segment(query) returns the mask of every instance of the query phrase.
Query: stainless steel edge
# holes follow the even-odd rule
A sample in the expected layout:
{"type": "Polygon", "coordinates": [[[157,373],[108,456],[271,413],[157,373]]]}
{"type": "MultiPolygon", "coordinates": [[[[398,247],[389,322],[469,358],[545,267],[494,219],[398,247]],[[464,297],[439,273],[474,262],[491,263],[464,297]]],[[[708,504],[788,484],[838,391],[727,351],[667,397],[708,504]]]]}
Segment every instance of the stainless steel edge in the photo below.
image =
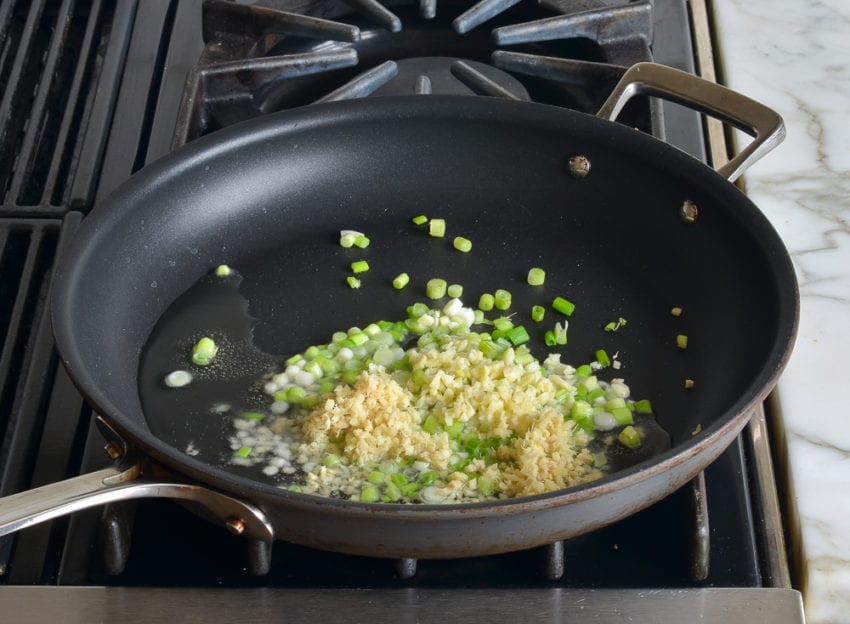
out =
{"type": "Polygon", "coordinates": [[[112,467],[18,493],[0,499],[0,536],[15,532],[22,529],[84,509],[112,502],[144,498],[166,498],[177,499],[201,505],[207,516],[218,521],[232,532],[266,542],[273,541],[274,532],[264,513],[253,505],[197,485],[163,479],[138,477],[144,471],[140,463],[124,468],[112,467]]]}
{"type": "Polygon", "coordinates": [[[94,622],[119,622],[129,624],[168,621],[216,623],[285,621],[289,624],[325,622],[347,622],[441,624],[448,622],[606,622],[701,622],[705,624],[750,624],[754,622],[769,622],[773,624],[799,624],[804,622],[800,594],[792,589],[676,589],[654,590],[500,589],[391,589],[369,590],[339,589],[184,589],[73,587],[0,587],[0,613],[14,613],[17,624],[90,624],[94,622]]]}
{"type": "Polygon", "coordinates": [[[754,137],[753,141],[727,163],[717,168],[718,173],[733,182],[749,167],[778,145],[785,137],[784,121],[776,112],[760,103],[725,87],[685,72],[654,63],[638,63],[628,69],[598,112],[597,117],[613,121],[629,100],[636,95],[647,95],[663,98],[716,117],[754,137]]]}
{"type": "Polygon", "coordinates": [[[751,438],[754,451],[753,465],[764,521],[762,529],[765,537],[765,563],[769,582],[775,587],[792,588],[782,518],[776,485],[776,478],[773,466],[765,410],[761,405],[755,411],[746,431],[751,438]]]}

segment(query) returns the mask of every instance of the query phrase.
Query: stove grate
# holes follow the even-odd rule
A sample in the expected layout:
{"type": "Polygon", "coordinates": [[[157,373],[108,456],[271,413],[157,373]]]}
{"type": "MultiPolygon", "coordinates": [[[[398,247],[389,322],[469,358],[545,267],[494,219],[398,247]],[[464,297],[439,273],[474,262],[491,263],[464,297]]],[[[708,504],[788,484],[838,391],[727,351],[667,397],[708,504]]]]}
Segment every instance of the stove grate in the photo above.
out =
{"type": "MultiPolygon", "coordinates": [[[[0,111],[0,216],[61,216],[71,203],[85,204],[91,201],[84,188],[74,187],[75,171],[80,168],[91,170],[102,152],[97,136],[87,137],[86,130],[93,119],[104,117],[108,112],[108,98],[95,100],[96,86],[101,78],[107,82],[117,66],[105,62],[105,52],[108,48],[116,12],[115,0],[91,0],[84,2],[69,0],[48,0],[3,2],[0,8],[0,39],[2,43],[0,83],[4,85],[0,111]]],[[[100,91],[100,98],[109,92],[100,91]]]]}

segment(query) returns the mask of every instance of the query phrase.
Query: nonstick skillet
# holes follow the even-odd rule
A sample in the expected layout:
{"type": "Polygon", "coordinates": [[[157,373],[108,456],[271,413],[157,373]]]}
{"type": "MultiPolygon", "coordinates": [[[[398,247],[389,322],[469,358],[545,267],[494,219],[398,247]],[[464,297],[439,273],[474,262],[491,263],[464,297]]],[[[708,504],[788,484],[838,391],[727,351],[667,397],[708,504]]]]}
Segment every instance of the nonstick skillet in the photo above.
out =
{"type": "Polygon", "coordinates": [[[797,326],[798,294],[790,257],[768,220],[730,181],[783,137],[782,120],[769,109],[723,88],[661,66],[641,63],[628,71],[598,117],[541,105],[485,98],[420,96],[331,103],[268,116],[206,136],[138,172],[85,219],[53,284],[52,308],[57,347],[72,379],[101,416],[116,467],[3,499],[0,503],[0,535],[78,509],[118,499],[161,496],[193,501],[208,516],[265,544],[276,538],[314,547],[370,556],[413,558],[456,557],[512,551],[575,536],[634,513],[681,487],[724,451],[774,385],[789,356],[797,326]],[[145,413],[139,395],[139,360],[153,329],[173,301],[222,261],[239,269],[257,346],[268,353],[290,354],[349,326],[400,315],[415,297],[387,285],[401,269],[411,272],[414,290],[436,275],[463,284],[472,296],[514,283],[514,301],[537,302],[521,283],[529,265],[547,268],[545,299],[564,294],[577,304],[563,361],[582,364],[600,346],[618,352],[633,393],[652,400],[659,422],[672,437],[671,449],[587,485],[532,497],[466,505],[389,505],[319,498],[291,492],[185,452],[185,446],[158,432],[205,428],[180,413],[145,413]],[[665,143],[612,121],[627,99],[637,93],[664,96],[718,116],[757,137],[754,142],[719,173],[665,143]],[[334,240],[344,227],[367,231],[373,242],[366,253],[373,270],[357,292],[344,286],[348,258],[334,240]],[[452,229],[475,242],[471,254],[450,253],[445,243],[411,231],[410,217],[421,213],[444,217],[452,229]],[[574,176],[568,161],[579,154],[592,164],[588,176],[574,176]],[[602,332],[603,323],[627,316],[628,326],[615,334],[602,332]],[[682,217],[686,201],[698,207],[697,219],[682,217]],[[676,334],[690,336],[688,350],[676,349],[676,334]],[[679,319],[669,313],[677,305],[686,311],[679,319]]]}

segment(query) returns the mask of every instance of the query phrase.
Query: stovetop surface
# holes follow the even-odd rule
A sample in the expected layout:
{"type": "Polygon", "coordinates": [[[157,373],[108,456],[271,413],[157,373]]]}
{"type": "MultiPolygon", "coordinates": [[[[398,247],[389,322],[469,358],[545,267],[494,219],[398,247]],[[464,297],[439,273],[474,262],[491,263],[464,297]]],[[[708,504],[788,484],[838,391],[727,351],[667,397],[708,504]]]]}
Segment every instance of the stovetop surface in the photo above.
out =
{"type": "MultiPolygon", "coordinates": [[[[462,36],[446,29],[469,4],[439,3],[435,20],[422,19],[419,6],[389,3],[402,22],[402,33],[390,33],[391,17],[356,14],[340,2],[264,2],[275,9],[304,9],[313,15],[360,27],[361,42],[316,43],[316,39],[265,33],[226,37],[211,28],[206,47],[202,36],[202,0],[109,0],[0,3],[0,84],[6,84],[0,119],[0,178],[6,185],[0,215],[0,437],[0,493],[8,494],[109,464],[91,412],[56,359],[46,307],[50,277],[83,214],[136,170],[183,142],[236,121],[306,103],[339,91],[389,59],[414,68],[368,89],[377,93],[421,88],[423,71],[436,88],[481,89],[480,81],[463,82],[443,62],[435,75],[419,59],[443,55],[471,62],[472,67],[525,97],[593,112],[624,65],[650,59],[694,71],[686,0],[657,0],[653,3],[601,0],[525,3],[462,36]],[[582,20],[583,27],[607,34],[604,45],[581,38],[502,45],[493,42],[492,28],[541,16],[556,16],[566,8],[606,11],[604,23],[582,20]],[[278,54],[314,55],[355,49],[359,63],[288,80],[268,79],[278,54]],[[496,51],[573,58],[596,68],[590,74],[528,74],[529,68],[507,54],[496,72],[488,68],[496,51]],[[644,11],[650,7],[650,38],[620,33],[620,10],[644,11]],[[244,81],[245,64],[265,78],[244,81]],[[449,41],[446,53],[434,40],[449,41]],[[34,62],[36,48],[47,52],[34,62]]],[[[692,576],[694,522],[691,495],[686,488],[633,517],[564,543],[564,574],[557,579],[546,575],[547,549],[472,559],[419,562],[414,577],[399,579],[397,562],[320,552],[290,544],[275,543],[270,574],[256,578],[246,573],[244,542],[171,502],[149,501],[81,512],[0,540],[0,585],[107,585],[120,587],[457,588],[511,588],[766,587],[764,523],[752,488],[750,441],[742,436],[706,472],[711,544],[709,576],[699,580],[692,576]]],[[[697,116],[677,107],[640,104],[627,113],[626,121],[664,138],[701,159],[706,153],[697,116]]]]}

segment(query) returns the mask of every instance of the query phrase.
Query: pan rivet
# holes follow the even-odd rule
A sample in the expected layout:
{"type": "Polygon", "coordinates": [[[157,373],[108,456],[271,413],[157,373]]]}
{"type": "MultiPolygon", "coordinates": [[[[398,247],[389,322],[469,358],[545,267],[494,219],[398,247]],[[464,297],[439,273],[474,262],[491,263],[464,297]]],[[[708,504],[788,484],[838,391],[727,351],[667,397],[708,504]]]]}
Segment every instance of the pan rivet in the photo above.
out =
{"type": "Polygon", "coordinates": [[[121,449],[117,443],[113,442],[108,442],[104,448],[106,452],[111,459],[115,460],[119,459],[122,455],[121,449]]]}
{"type": "Polygon", "coordinates": [[[240,518],[234,516],[226,519],[225,524],[226,528],[232,533],[236,535],[240,535],[244,532],[245,528],[245,522],[240,518]]]}
{"type": "Polygon", "coordinates": [[[579,179],[584,178],[590,173],[591,164],[587,157],[580,155],[572,155],[568,161],[568,171],[573,177],[579,179]]]}
{"type": "Polygon", "coordinates": [[[680,209],[680,218],[686,223],[693,223],[697,220],[698,214],[698,209],[696,204],[690,200],[685,200],[680,209]]]}

